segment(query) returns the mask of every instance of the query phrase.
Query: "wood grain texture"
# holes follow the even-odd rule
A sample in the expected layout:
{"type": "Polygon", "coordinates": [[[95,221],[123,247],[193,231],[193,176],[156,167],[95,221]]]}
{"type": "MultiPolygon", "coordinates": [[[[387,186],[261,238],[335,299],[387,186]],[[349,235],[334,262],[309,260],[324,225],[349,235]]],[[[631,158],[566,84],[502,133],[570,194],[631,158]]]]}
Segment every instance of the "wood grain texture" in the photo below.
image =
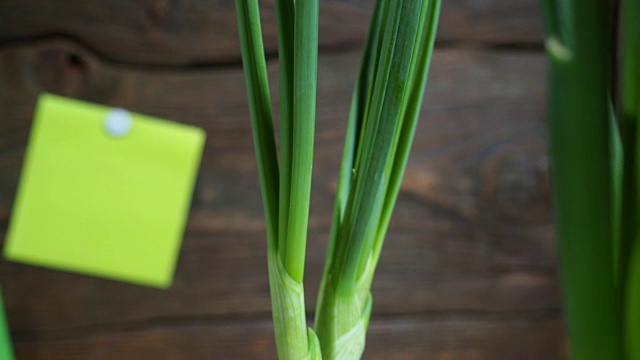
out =
{"type": "MultiPolygon", "coordinates": [[[[0,260],[0,278],[18,359],[275,359],[267,278],[265,231],[232,0],[55,0],[4,0],[0,4],[0,244],[7,227],[38,93],[45,91],[116,106],[205,128],[208,138],[173,287],[163,291],[24,265],[0,260]]],[[[422,118],[374,285],[374,312],[364,359],[567,359],[561,317],[547,172],[544,108],[545,72],[539,2],[535,0],[444,0],[438,38],[422,118]]],[[[373,0],[322,0],[321,5],[318,117],[306,279],[307,309],[313,309],[323,265],[348,106],[373,0]]],[[[261,5],[274,108],[278,105],[274,0],[262,0],[261,5]]]]}
{"type": "MultiPolygon", "coordinates": [[[[540,319],[528,320],[462,320],[453,318],[434,320],[417,319],[375,320],[370,325],[364,359],[421,360],[427,358],[437,360],[457,359],[472,360],[516,359],[529,360],[564,358],[566,354],[564,345],[558,341],[562,334],[562,327],[559,320],[540,319]]],[[[110,360],[167,359],[276,359],[271,323],[267,321],[238,322],[181,326],[179,330],[169,327],[98,333],[89,333],[70,339],[59,339],[17,340],[16,353],[19,359],[75,360],[80,359],[110,360]]]]}
{"type": "MultiPolygon", "coordinates": [[[[35,38],[58,36],[71,38],[88,46],[107,60],[130,64],[176,66],[239,62],[239,47],[233,0],[126,0],[92,1],[64,0],[48,1],[3,0],[0,4],[0,43],[35,38]]],[[[542,34],[539,0],[448,0],[443,2],[438,38],[440,42],[471,44],[475,46],[525,44],[542,44],[542,34]]],[[[320,43],[322,48],[334,51],[362,44],[368,27],[368,22],[374,0],[327,0],[321,2],[320,43]]],[[[263,0],[261,4],[266,52],[275,56],[276,38],[274,0],[263,0]]]]}
{"type": "MultiPolygon", "coordinates": [[[[537,52],[524,52],[441,49],[434,56],[424,110],[409,165],[374,286],[374,321],[366,359],[420,359],[427,355],[436,359],[463,359],[564,358],[546,167],[544,105],[545,56],[537,52]]],[[[206,128],[208,139],[174,286],[168,292],[0,261],[0,277],[20,359],[101,359],[114,354],[123,359],[198,359],[226,353],[222,358],[262,358],[263,351],[273,357],[265,252],[264,227],[241,68],[237,67],[185,69],[150,69],[106,63],[80,44],[64,40],[45,40],[2,47],[0,58],[0,228],[6,229],[37,94],[48,91],[163,117],[206,128]]],[[[320,64],[317,135],[306,283],[309,310],[313,308],[324,257],[348,103],[359,59],[358,50],[321,55],[320,64]]],[[[270,78],[276,81],[276,63],[269,63],[270,78]]]]}

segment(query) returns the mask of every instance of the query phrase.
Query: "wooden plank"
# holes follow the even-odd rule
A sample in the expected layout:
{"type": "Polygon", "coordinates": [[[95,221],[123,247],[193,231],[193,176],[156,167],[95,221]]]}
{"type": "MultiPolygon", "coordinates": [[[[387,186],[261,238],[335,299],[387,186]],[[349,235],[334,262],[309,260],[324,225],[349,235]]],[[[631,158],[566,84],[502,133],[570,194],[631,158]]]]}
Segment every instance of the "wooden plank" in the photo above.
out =
{"type": "MultiPolygon", "coordinates": [[[[134,64],[179,65],[238,62],[240,57],[233,0],[206,1],[186,0],[180,1],[158,0],[114,0],[110,1],[90,0],[79,1],[70,0],[44,1],[32,0],[3,0],[0,4],[0,42],[56,35],[67,36],[89,45],[106,59],[118,62],[134,64]]],[[[524,43],[541,44],[542,35],[539,2],[535,0],[494,0],[488,1],[448,0],[443,2],[439,41],[450,42],[503,44],[524,43]]],[[[363,43],[374,0],[329,0],[321,2],[320,43],[323,48],[342,48],[363,43]]],[[[277,41],[273,0],[261,1],[266,49],[267,53],[275,53],[277,41]]]]}
{"type": "MultiPolygon", "coordinates": [[[[374,320],[369,329],[365,359],[463,359],[467,360],[484,359],[498,360],[527,359],[567,359],[560,320],[554,319],[467,320],[463,319],[419,320],[398,319],[394,320],[374,320]]],[[[73,360],[78,359],[130,359],[134,360],[151,359],[276,359],[271,323],[267,321],[247,321],[206,325],[199,325],[168,327],[153,327],[149,329],[133,329],[125,331],[78,333],[52,339],[19,340],[15,343],[17,359],[73,360]]]]}
{"type": "MultiPolygon", "coordinates": [[[[424,114],[374,287],[375,313],[393,315],[432,312],[496,312],[557,311],[559,304],[555,270],[555,256],[545,162],[544,87],[545,60],[543,54],[441,49],[435,53],[424,114]]],[[[3,284],[11,325],[14,330],[38,329],[113,323],[159,317],[202,316],[266,316],[270,311],[266,270],[264,228],[241,69],[147,70],[104,64],[79,45],[65,41],[44,41],[31,46],[11,46],[0,51],[0,227],[6,228],[37,93],[45,90],[164,117],[206,128],[208,139],[183,249],[173,289],[161,291],[0,261],[0,279],[3,284]]],[[[350,93],[359,57],[358,52],[322,55],[320,65],[316,161],[314,169],[307,276],[308,309],[312,309],[322,267],[350,93]]],[[[276,65],[269,65],[271,78],[275,80],[276,65]]]]}

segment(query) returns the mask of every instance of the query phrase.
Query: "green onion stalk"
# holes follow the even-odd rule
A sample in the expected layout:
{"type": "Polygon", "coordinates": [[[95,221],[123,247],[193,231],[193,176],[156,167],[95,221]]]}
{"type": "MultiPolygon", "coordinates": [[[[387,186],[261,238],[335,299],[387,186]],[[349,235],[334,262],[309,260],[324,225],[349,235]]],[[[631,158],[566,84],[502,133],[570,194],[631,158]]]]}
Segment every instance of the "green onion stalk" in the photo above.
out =
{"type": "Polygon", "coordinates": [[[440,1],[405,1],[383,0],[376,3],[362,62],[352,101],[338,186],[328,253],[316,311],[316,327],[323,353],[327,359],[359,359],[364,350],[365,338],[372,306],[371,285],[407,161],[418,120],[434,42],[440,5],[440,1]]]}
{"type": "Polygon", "coordinates": [[[638,245],[637,209],[639,189],[637,132],[640,74],[638,55],[640,48],[640,3],[636,0],[609,1],[543,0],[546,36],[545,42],[550,66],[549,99],[548,103],[551,164],[551,179],[553,188],[565,317],[571,357],[575,359],[640,359],[640,249],[638,245]]]}
{"type": "Polygon", "coordinates": [[[2,293],[0,291],[0,359],[10,360],[14,359],[9,330],[4,312],[4,306],[2,297],[2,293]]]}
{"type": "Polygon", "coordinates": [[[441,0],[380,0],[376,3],[348,118],[345,146],[339,179],[327,258],[316,311],[315,332],[306,325],[303,282],[312,168],[317,76],[319,0],[276,0],[280,86],[279,157],[277,151],[257,0],[236,0],[242,55],[267,231],[268,264],[276,345],[280,359],[359,359],[364,351],[365,337],[372,306],[371,285],[406,164],[418,120],[434,42],[441,0]]]}
{"type": "Polygon", "coordinates": [[[278,161],[259,12],[258,0],[236,0],[236,5],[243,62],[252,124],[252,128],[266,222],[269,281],[271,290],[273,318],[277,349],[280,359],[321,359],[318,337],[306,324],[303,281],[312,168],[317,72],[318,24],[319,0],[298,0],[294,6],[293,1],[276,1],[279,39],[281,112],[280,121],[280,165],[278,161]]]}

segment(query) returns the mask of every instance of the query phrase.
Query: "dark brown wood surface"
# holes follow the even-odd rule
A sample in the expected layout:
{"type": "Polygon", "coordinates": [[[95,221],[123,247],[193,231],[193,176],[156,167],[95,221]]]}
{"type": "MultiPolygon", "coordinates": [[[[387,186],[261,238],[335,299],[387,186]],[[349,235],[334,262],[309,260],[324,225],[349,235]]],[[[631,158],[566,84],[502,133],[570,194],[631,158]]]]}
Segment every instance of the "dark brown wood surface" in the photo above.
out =
{"type": "MultiPolygon", "coordinates": [[[[3,0],[0,5],[0,41],[13,42],[35,38],[68,37],[94,51],[109,61],[146,65],[185,66],[205,66],[217,63],[237,63],[239,59],[239,47],[233,0],[121,0],[99,1],[62,0],[52,1],[24,0],[3,0]]],[[[535,45],[541,42],[540,8],[537,0],[447,0],[442,7],[441,25],[438,39],[442,42],[457,42],[479,46],[535,45]]],[[[320,42],[324,50],[339,51],[349,47],[359,46],[365,36],[374,0],[322,0],[321,5],[320,42]]],[[[275,20],[274,0],[262,0],[261,5],[266,52],[271,56],[275,55],[277,38],[275,20]]]]}
{"type": "MultiPolygon", "coordinates": [[[[245,359],[275,358],[266,270],[264,228],[242,71],[239,58],[233,1],[70,1],[4,0],[0,8],[0,229],[6,230],[37,95],[47,91],[129,109],[205,128],[208,139],[173,288],[164,291],[0,261],[0,276],[18,359],[245,359]]],[[[545,109],[545,61],[537,1],[492,1],[452,0],[444,2],[438,46],[434,57],[421,122],[374,286],[374,311],[365,359],[560,359],[566,358],[556,271],[555,247],[547,177],[545,109]]],[[[306,279],[307,307],[313,309],[323,261],[350,94],[373,1],[323,0],[316,151],[306,279]]],[[[263,2],[263,13],[273,99],[277,105],[277,70],[272,0],[263,2]]]]}

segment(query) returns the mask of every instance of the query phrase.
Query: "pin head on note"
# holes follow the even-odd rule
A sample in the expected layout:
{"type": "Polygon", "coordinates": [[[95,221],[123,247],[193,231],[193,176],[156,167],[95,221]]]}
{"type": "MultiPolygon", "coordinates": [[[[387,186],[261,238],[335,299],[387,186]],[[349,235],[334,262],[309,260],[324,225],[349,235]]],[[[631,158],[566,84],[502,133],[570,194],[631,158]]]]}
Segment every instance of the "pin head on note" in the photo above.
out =
{"type": "Polygon", "coordinates": [[[117,138],[123,137],[128,134],[131,130],[132,122],[130,114],[127,110],[120,108],[115,108],[110,111],[106,115],[104,124],[106,132],[111,136],[117,138]]]}

